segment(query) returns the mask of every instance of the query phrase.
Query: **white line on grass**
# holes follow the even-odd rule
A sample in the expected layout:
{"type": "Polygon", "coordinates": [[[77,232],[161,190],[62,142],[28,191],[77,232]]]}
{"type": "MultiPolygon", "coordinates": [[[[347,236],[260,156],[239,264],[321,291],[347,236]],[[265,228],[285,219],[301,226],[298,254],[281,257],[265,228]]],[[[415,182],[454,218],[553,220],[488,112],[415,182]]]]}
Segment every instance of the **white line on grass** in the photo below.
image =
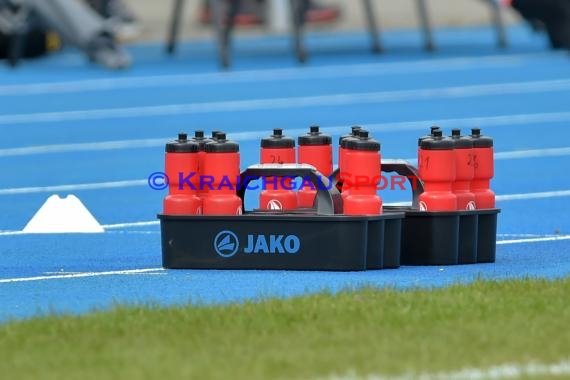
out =
{"type": "Polygon", "coordinates": [[[417,61],[345,65],[335,65],[319,67],[290,68],[193,74],[146,76],[127,78],[108,78],[60,82],[6,85],[0,86],[0,96],[5,96],[72,93],[92,91],[102,91],[164,87],[177,87],[193,85],[208,85],[256,82],[265,81],[276,82],[296,80],[382,76],[398,74],[443,72],[478,69],[512,67],[522,64],[529,58],[540,57],[545,54],[522,54],[515,56],[506,56],[502,55],[485,57],[424,60],[417,61]]]}
{"type": "Polygon", "coordinates": [[[86,278],[91,277],[112,276],[119,275],[146,274],[151,274],[152,272],[156,272],[164,270],[163,268],[149,268],[147,269],[121,270],[119,271],[93,272],[76,273],[47,276],[41,276],[21,278],[4,279],[0,279],[0,283],[11,283],[24,282],[41,281],[62,279],[86,278]]]}
{"type": "MultiPolygon", "coordinates": [[[[450,119],[410,121],[405,122],[366,124],[362,126],[371,132],[382,133],[421,130],[425,130],[428,125],[439,125],[443,127],[468,128],[478,125],[483,125],[487,128],[501,126],[515,127],[528,124],[566,122],[570,122],[570,112],[522,114],[450,119]]],[[[93,142],[70,144],[59,144],[0,149],[0,157],[23,156],[44,154],[78,152],[152,148],[161,147],[172,137],[159,138],[120,140],[100,142],[93,142]]],[[[495,158],[502,159],[531,158],[535,157],[562,156],[569,154],[570,147],[529,150],[525,150],[497,153],[495,158]]],[[[256,141],[262,137],[265,131],[251,131],[231,133],[231,138],[242,142],[249,141],[256,141]]],[[[321,128],[326,132],[332,134],[341,134],[346,132],[348,126],[332,126],[321,128]]],[[[296,128],[287,130],[290,135],[297,135],[305,133],[306,129],[296,128]]]]}
{"type": "Polygon", "coordinates": [[[302,97],[266,98],[214,102],[192,103],[134,107],[52,112],[29,114],[16,114],[0,115],[0,125],[13,125],[18,124],[60,122],[71,121],[134,118],[139,118],[156,116],[181,115],[262,110],[287,109],[330,106],[335,107],[358,104],[374,104],[390,102],[400,102],[418,100],[448,99],[500,95],[515,95],[529,93],[562,92],[570,90],[570,79],[557,80],[503,83],[435,88],[388,91],[364,93],[348,93],[302,97]]]}
{"type": "Polygon", "coordinates": [[[358,379],[369,380],[487,380],[510,379],[515,379],[540,376],[554,376],[558,377],[570,375],[570,360],[565,360],[557,363],[549,364],[534,363],[516,364],[507,364],[491,367],[486,369],[478,368],[471,368],[460,370],[456,372],[445,372],[430,374],[406,374],[397,376],[375,375],[359,376],[355,375],[337,376],[331,376],[328,380],[354,380],[358,379]]]}

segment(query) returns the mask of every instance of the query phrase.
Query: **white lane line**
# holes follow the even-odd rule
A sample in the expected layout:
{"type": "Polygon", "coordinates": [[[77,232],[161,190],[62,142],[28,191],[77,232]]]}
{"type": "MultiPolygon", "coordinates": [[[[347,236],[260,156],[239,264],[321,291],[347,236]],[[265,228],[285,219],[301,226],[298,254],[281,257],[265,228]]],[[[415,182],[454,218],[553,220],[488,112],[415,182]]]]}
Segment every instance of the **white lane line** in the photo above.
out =
{"type": "Polygon", "coordinates": [[[496,201],[499,202],[511,201],[520,200],[545,199],[552,198],[566,197],[570,196],[570,190],[563,190],[561,191],[557,191],[539,192],[518,194],[500,195],[496,195],[496,201]]]}
{"type": "Polygon", "coordinates": [[[160,222],[158,221],[147,221],[143,222],[136,222],[124,223],[114,224],[102,225],[102,226],[105,230],[112,229],[130,228],[135,227],[155,226],[160,224],[160,222]]]}
{"type": "MultiPolygon", "coordinates": [[[[47,193],[66,192],[88,190],[116,189],[121,188],[148,186],[148,179],[140,179],[136,180],[131,180],[108,182],[67,185],[59,185],[35,187],[14,188],[0,189],[0,196],[29,194],[40,193],[47,193]]],[[[518,200],[540,199],[565,197],[570,196],[570,190],[560,190],[558,191],[552,191],[529,193],[525,193],[501,195],[497,195],[496,200],[500,202],[518,200]]],[[[394,202],[389,205],[406,205],[408,202],[394,202]]]]}
{"type": "Polygon", "coordinates": [[[518,244],[537,243],[542,242],[563,241],[570,240],[570,235],[560,235],[558,236],[549,236],[532,238],[528,238],[508,240],[501,240],[497,241],[497,245],[505,245],[518,244]]]}
{"type": "Polygon", "coordinates": [[[26,282],[41,281],[61,279],[65,279],[84,278],[93,277],[110,276],[121,275],[142,274],[156,272],[164,270],[163,268],[150,268],[146,269],[123,270],[117,271],[95,272],[90,272],[67,274],[48,276],[41,276],[21,278],[0,279],[0,283],[11,283],[26,282]]]}
{"type": "MultiPolygon", "coordinates": [[[[561,190],[559,191],[550,191],[542,192],[524,193],[514,194],[496,195],[496,202],[505,202],[521,200],[548,199],[553,198],[570,197],[570,190],[561,190]]],[[[409,201],[404,201],[400,202],[391,202],[385,204],[391,206],[408,206],[412,203],[409,201]]]]}
{"type": "MultiPolygon", "coordinates": [[[[40,276],[20,278],[0,279],[0,284],[5,283],[29,282],[62,279],[67,279],[82,278],[108,276],[142,274],[157,274],[155,273],[165,270],[162,268],[149,268],[145,269],[124,270],[116,271],[94,272],[83,272],[60,274],[45,276],[40,276]]],[[[556,237],[548,236],[550,237],[537,238],[521,239],[502,241],[498,241],[496,245],[533,243],[542,242],[557,241],[570,240],[570,235],[562,235],[556,237]]]]}
{"type": "MultiPolygon", "coordinates": [[[[521,159],[536,158],[557,157],[570,156],[570,147],[563,147],[561,148],[553,148],[518,150],[514,151],[500,152],[495,152],[494,156],[495,160],[510,160],[521,159]]],[[[414,158],[408,158],[403,160],[414,163],[418,160],[415,156],[414,158]]],[[[0,157],[2,156],[2,152],[0,150],[0,157]]]]}
{"type": "Polygon", "coordinates": [[[21,156],[44,154],[75,152],[100,151],[141,148],[145,148],[158,147],[164,145],[166,141],[168,141],[172,138],[143,139],[123,140],[100,142],[95,142],[71,144],[56,144],[50,145],[32,146],[16,148],[0,149],[0,157],[21,156]]]}
{"type": "MultiPolygon", "coordinates": [[[[118,230],[127,228],[143,227],[152,226],[156,226],[160,225],[160,221],[145,221],[141,222],[131,222],[125,223],[113,224],[101,225],[107,232],[127,232],[131,233],[134,232],[142,234],[151,233],[155,233],[158,231],[128,231],[130,230],[122,231],[115,231],[118,230]]],[[[27,234],[22,231],[0,231],[0,236],[7,236],[22,235],[27,234]]]]}
{"type": "Polygon", "coordinates": [[[123,230],[108,230],[110,231],[105,231],[110,234],[125,235],[156,235],[160,234],[160,231],[143,231],[123,230]]]}
{"type": "Polygon", "coordinates": [[[394,376],[370,374],[372,375],[361,376],[352,374],[346,375],[334,375],[328,378],[330,380],[355,380],[359,379],[366,380],[487,380],[516,379],[540,376],[554,376],[558,377],[570,375],[570,360],[565,360],[557,363],[549,364],[533,363],[505,364],[488,368],[470,368],[464,369],[454,372],[443,372],[431,374],[412,373],[394,376]]]}
{"type": "Polygon", "coordinates": [[[419,100],[447,99],[488,96],[493,95],[512,95],[536,93],[570,91],[570,79],[557,80],[505,83],[421,89],[388,91],[365,93],[352,93],[299,97],[273,98],[264,98],[245,100],[235,100],[215,102],[175,104],[152,106],[67,111],[25,114],[14,114],[0,115],[0,125],[9,125],[33,123],[63,122],[68,121],[137,118],[157,116],[164,116],[246,111],[303,108],[328,106],[335,107],[358,104],[374,104],[390,102],[399,102],[419,100]]]}
{"type": "MultiPolygon", "coordinates": [[[[445,128],[451,126],[459,128],[468,128],[478,125],[482,125],[486,128],[502,126],[515,127],[528,124],[545,123],[570,122],[570,112],[563,112],[559,113],[548,113],[505,115],[485,117],[478,117],[454,119],[428,120],[391,123],[363,124],[364,128],[372,132],[379,132],[384,133],[419,130],[425,130],[428,125],[439,125],[445,128]]],[[[0,149],[0,157],[24,156],[45,154],[130,149],[136,149],[162,147],[171,137],[123,140],[69,144],[59,144],[0,149]]],[[[496,159],[508,159],[562,156],[569,155],[570,147],[552,148],[496,153],[496,159]]],[[[231,133],[231,138],[240,142],[255,141],[264,136],[265,131],[244,131],[242,132],[231,133]]],[[[322,127],[323,131],[332,134],[341,134],[346,132],[348,126],[338,126],[322,127]]],[[[306,129],[296,128],[287,130],[290,135],[297,135],[305,133],[306,129]]],[[[408,159],[414,163],[416,158],[408,159]]]]}
{"type": "Polygon", "coordinates": [[[211,73],[133,77],[129,78],[108,78],[60,82],[6,85],[0,86],[0,96],[16,96],[46,94],[60,94],[93,91],[101,91],[164,87],[183,87],[193,85],[208,85],[256,82],[278,82],[296,80],[382,76],[415,73],[429,73],[481,69],[513,67],[523,64],[530,58],[546,56],[542,54],[526,54],[515,56],[506,56],[502,55],[479,58],[460,58],[425,60],[409,62],[398,62],[348,65],[335,65],[320,67],[288,68],[278,69],[240,71],[221,73],[217,72],[211,73]]]}
{"type": "Polygon", "coordinates": [[[549,148],[541,149],[525,150],[521,150],[506,152],[501,152],[495,153],[495,160],[503,160],[522,159],[531,158],[554,157],[566,156],[570,155],[570,147],[564,147],[560,148],[549,148]]]}
{"type": "Polygon", "coordinates": [[[84,190],[91,190],[112,189],[133,187],[148,186],[148,180],[144,180],[132,180],[109,182],[82,184],[64,185],[60,185],[37,187],[30,187],[6,189],[0,189],[0,195],[15,195],[39,193],[47,193],[66,192],[84,190]]]}
{"type": "Polygon", "coordinates": [[[9,236],[22,235],[26,234],[22,231],[2,231],[1,233],[0,231],[0,236],[9,236]]]}
{"type": "Polygon", "coordinates": [[[502,234],[497,234],[497,237],[502,238],[514,238],[512,237],[521,238],[532,238],[551,237],[559,236],[561,235],[549,234],[538,234],[518,233],[520,234],[512,233],[500,233],[502,234]]]}

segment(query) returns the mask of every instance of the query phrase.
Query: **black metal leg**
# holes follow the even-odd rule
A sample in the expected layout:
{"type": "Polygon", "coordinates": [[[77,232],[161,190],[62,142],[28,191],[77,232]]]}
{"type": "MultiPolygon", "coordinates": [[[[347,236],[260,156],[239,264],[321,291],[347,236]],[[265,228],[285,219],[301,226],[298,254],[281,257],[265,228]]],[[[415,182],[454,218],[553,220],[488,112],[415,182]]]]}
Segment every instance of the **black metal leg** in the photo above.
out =
{"type": "Polygon", "coordinates": [[[24,44],[25,46],[26,33],[18,33],[13,34],[10,38],[10,45],[8,53],[8,64],[13,67],[17,66],[23,54],[24,44]]]}
{"type": "Polygon", "coordinates": [[[215,29],[216,39],[218,46],[219,57],[220,63],[223,67],[229,67],[229,62],[228,41],[226,37],[225,14],[225,0],[210,0],[210,8],[212,13],[213,19],[213,25],[215,29]]]}
{"type": "Polygon", "coordinates": [[[22,4],[16,12],[2,15],[4,27],[7,29],[6,33],[9,37],[8,43],[7,60],[8,64],[13,67],[18,65],[23,55],[28,31],[29,30],[30,10],[26,5],[22,4]]]}
{"type": "Polygon", "coordinates": [[[228,68],[231,64],[230,53],[230,45],[232,32],[235,22],[235,18],[240,8],[241,2],[240,0],[229,0],[229,8],[225,6],[228,1],[224,0],[211,0],[211,5],[214,18],[214,23],[218,44],[220,65],[224,68],[228,68]]]}
{"type": "Polygon", "coordinates": [[[417,5],[424,36],[425,42],[425,49],[428,51],[435,51],[435,45],[433,39],[433,33],[426,2],[426,0],[417,0],[417,5]]]}
{"type": "Polygon", "coordinates": [[[506,31],[502,14],[501,5],[496,2],[492,0],[489,0],[490,5],[492,10],[492,16],[494,25],[496,29],[498,46],[501,48],[506,48],[508,44],[507,42],[506,31]]]}
{"type": "Polygon", "coordinates": [[[232,34],[234,29],[235,24],[235,20],[241,6],[241,0],[230,0],[230,6],[228,12],[228,20],[224,30],[224,34],[223,34],[225,50],[226,50],[222,63],[223,67],[227,68],[231,65],[230,58],[230,51],[232,34]]]}
{"type": "Polygon", "coordinates": [[[166,49],[169,54],[173,54],[175,51],[178,39],[180,23],[182,16],[185,0],[175,0],[174,4],[172,16],[171,21],[169,27],[169,31],[167,45],[167,49],[166,49]]]}
{"type": "Polygon", "coordinates": [[[375,16],[373,4],[372,4],[371,0],[363,0],[367,21],[367,23],[372,42],[372,51],[375,53],[379,53],[383,51],[380,41],[379,35],[380,33],[378,26],[377,20],[375,16]]]}
{"type": "Polygon", "coordinates": [[[309,4],[308,0],[290,0],[291,10],[292,14],[293,28],[294,45],[295,53],[299,62],[302,63],[306,62],[307,58],[307,54],[306,50],[304,46],[303,37],[303,29],[305,21],[305,15],[308,8],[309,4]]]}

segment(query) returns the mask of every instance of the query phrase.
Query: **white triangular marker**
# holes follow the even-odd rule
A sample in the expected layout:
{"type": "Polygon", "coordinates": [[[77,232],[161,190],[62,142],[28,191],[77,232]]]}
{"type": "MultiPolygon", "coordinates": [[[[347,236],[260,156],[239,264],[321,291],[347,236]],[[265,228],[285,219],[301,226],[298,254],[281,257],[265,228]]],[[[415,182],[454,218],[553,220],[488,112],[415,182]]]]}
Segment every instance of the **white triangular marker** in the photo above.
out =
{"type": "Polygon", "coordinates": [[[70,195],[65,198],[61,198],[57,195],[52,195],[43,205],[32,218],[22,231],[26,233],[101,233],[105,232],[103,228],[78,198],[74,195],[70,195]]]}

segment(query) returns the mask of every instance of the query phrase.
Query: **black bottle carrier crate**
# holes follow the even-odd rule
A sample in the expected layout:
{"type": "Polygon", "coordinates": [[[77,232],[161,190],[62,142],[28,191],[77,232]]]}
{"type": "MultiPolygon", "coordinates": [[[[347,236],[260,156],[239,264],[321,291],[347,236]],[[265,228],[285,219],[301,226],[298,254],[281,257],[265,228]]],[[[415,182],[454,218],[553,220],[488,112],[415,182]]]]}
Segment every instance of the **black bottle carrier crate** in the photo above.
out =
{"type": "Polygon", "coordinates": [[[409,178],[412,186],[413,198],[411,207],[385,207],[386,211],[405,213],[401,234],[401,265],[447,265],[489,263],[495,262],[497,221],[500,209],[492,209],[465,211],[441,212],[427,212],[418,210],[419,197],[423,190],[423,184],[419,179],[418,171],[404,160],[387,160],[382,162],[382,170],[388,172],[395,172],[409,178]]]}
{"type": "MultiPolygon", "coordinates": [[[[243,172],[239,195],[243,201],[248,182],[262,177],[287,176],[309,178],[317,189],[314,208],[287,212],[267,211],[249,211],[237,216],[182,216],[160,215],[163,267],[171,269],[227,269],[356,271],[397,268],[401,265],[447,265],[494,261],[495,255],[497,215],[500,210],[485,210],[439,213],[419,212],[416,201],[423,190],[422,181],[416,180],[411,207],[385,207],[382,216],[343,216],[342,198],[336,185],[309,165],[253,165],[243,172]]],[[[417,177],[416,169],[403,160],[382,160],[382,171],[417,177]]]]}

